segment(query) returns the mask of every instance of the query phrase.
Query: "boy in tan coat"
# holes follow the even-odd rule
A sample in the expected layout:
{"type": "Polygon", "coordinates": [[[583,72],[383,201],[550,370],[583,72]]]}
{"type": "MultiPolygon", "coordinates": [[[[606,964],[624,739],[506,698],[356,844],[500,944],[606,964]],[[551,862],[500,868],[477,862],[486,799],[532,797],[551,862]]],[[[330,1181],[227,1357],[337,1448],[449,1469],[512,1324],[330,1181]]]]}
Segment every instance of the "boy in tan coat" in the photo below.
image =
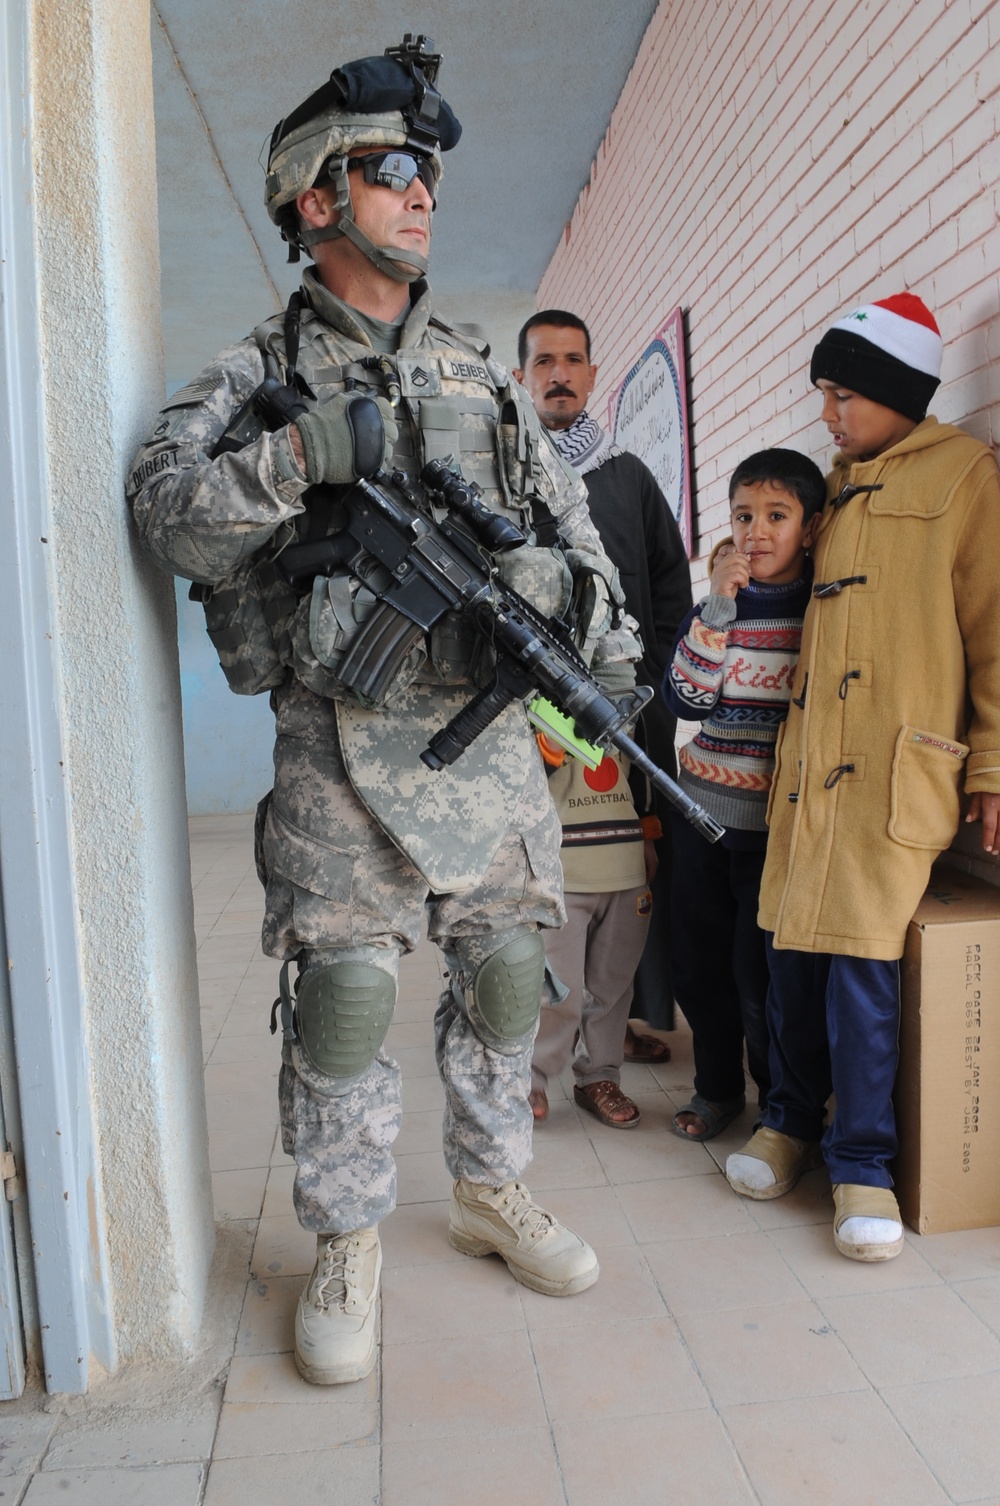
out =
{"type": "Polygon", "coordinates": [[[856,310],[827,331],[814,351],[810,375],[823,396],[823,417],[838,449],[815,549],[815,578],[787,722],[779,739],[759,919],[768,936],[773,1087],[761,1128],[726,1167],[734,1189],[758,1200],[780,1196],[823,1154],[834,1185],[836,1248],[851,1259],[885,1260],[901,1252],[902,1229],[888,1168],[897,1148],[891,1097],[897,1062],[899,964],[907,926],[926,885],[932,862],[955,836],[963,787],[971,798],[967,820],[982,819],[985,850],[997,850],[1000,788],[1000,600],[995,586],[1000,552],[1000,477],[989,448],[959,430],[923,415],[940,378],[941,340],[934,318],[918,298],[904,293],[856,310]],[[836,1112],[824,1134],[824,1106],[833,1090],[836,1112]]]}

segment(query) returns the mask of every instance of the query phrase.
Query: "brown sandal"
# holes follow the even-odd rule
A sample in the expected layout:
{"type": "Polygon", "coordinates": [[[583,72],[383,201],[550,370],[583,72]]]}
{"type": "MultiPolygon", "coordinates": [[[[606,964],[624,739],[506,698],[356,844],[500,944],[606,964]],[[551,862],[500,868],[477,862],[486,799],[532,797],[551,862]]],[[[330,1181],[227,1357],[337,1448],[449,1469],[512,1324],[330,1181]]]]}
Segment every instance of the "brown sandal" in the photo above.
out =
{"type": "Polygon", "coordinates": [[[615,1129],[630,1129],[637,1126],[641,1117],[638,1105],[620,1090],[619,1085],[610,1080],[603,1080],[583,1085],[574,1085],[574,1099],[578,1105],[599,1118],[603,1124],[615,1129]],[[624,1119],[612,1117],[624,1110],[630,1111],[629,1117],[624,1119]]]}
{"type": "Polygon", "coordinates": [[[548,1117],[549,1107],[546,1093],[543,1089],[537,1088],[529,1091],[529,1102],[535,1122],[542,1122],[548,1117]]]}
{"type": "Polygon", "coordinates": [[[629,1024],[626,1028],[624,1052],[624,1059],[631,1062],[652,1065],[663,1065],[671,1059],[671,1050],[668,1044],[651,1035],[637,1033],[629,1024]]]}

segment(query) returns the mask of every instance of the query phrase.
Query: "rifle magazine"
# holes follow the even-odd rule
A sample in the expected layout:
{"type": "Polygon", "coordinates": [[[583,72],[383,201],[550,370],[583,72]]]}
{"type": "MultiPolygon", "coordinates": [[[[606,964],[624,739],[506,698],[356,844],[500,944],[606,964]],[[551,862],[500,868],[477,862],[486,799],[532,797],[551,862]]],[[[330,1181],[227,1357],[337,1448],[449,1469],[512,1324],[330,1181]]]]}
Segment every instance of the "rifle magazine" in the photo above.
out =
{"type": "MultiPolygon", "coordinates": [[[[417,668],[425,657],[424,630],[388,603],[382,602],[370,615],[355,635],[339,666],[339,677],[344,686],[354,694],[362,705],[375,708],[384,704],[393,686],[399,682],[408,661],[412,659],[411,670],[417,668]]],[[[404,677],[408,684],[412,673],[404,677]]]]}

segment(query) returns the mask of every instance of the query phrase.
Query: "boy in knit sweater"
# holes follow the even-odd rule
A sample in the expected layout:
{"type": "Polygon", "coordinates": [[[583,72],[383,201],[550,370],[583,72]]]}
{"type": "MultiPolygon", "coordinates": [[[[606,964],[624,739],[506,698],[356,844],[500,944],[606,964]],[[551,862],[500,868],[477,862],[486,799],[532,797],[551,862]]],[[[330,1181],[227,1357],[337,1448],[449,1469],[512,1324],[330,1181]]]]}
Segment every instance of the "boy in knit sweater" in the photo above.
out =
{"type": "Polygon", "coordinates": [[[707,844],[682,818],[671,819],[675,858],[671,900],[672,963],[676,998],[692,1029],[695,1065],[694,1095],[672,1120],[675,1134],[702,1142],[720,1133],[745,1107],[744,1046],[762,1110],[769,1090],[769,1035],[765,1016],[768,976],[763,934],[757,926],[759,888],[767,841],[766,814],[778,730],[786,716],[811,578],[807,555],[825,498],[823,475],[810,459],[791,450],[771,449],[753,454],[736,468],[729,485],[733,541],[714,554],[709,597],[697,605],[682,624],[663,689],[671,710],[680,718],[704,723],[694,739],[680,751],[679,783],[727,828],[716,845],[707,844]]]}
{"type": "Polygon", "coordinates": [[[904,1248],[890,1167],[897,1145],[891,1097],[898,1055],[899,965],[909,921],[926,887],[932,861],[951,842],[960,820],[962,791],[970,797],[966,820],[981,820],[983,848],[996,851],[1000,796],[1000,604],[995,582],[1000,549],[1000,475],[987,445],[925,414],[940,377],[943,344],[934,317],[919,298],[906,292],[855,309],[828,329],[814,349],[810,373],[837,453],[815,544],[815,575],[789,711],[777,753],[759,917],[768,937],[772,1083],[762,1124],[745,1148],[727,1159],[727,1177],[736,1191],[758,1200],[780,1196],[822,1155],[834,1186],[834,1246],[849,1259],[888,1260],[904,1248]],[[836,1107],[828,1126],[823,1112],[832,1090],[836,1107]]]}

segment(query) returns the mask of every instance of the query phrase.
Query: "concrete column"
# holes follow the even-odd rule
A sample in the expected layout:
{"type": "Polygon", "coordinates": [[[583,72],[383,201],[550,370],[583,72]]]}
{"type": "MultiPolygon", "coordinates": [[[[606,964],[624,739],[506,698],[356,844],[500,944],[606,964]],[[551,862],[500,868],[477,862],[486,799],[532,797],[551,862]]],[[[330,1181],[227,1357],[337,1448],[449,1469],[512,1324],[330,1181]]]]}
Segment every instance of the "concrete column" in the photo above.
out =
{"type": "Polygon", "coordinates": [[[89,1062],[89,1104],[98,1182],[91,1192],[91,1237],[104,1251],[112,1342],[109,1360],[185,1354],[193,1345],[202,1314],[213,1239],[185,810],[173,590],[137,553],[121,491],[126,467],[162,398],[157,209],[148,0],[12,0],[28,18],[31,117],[29,125],[37,283],[26,331],[33,323],[40,365],[40,440],[44,458],[43,496],[23,498],[23,505],[44,524],[54,688],[77,928],[78,1024],[89,1062]]]}

